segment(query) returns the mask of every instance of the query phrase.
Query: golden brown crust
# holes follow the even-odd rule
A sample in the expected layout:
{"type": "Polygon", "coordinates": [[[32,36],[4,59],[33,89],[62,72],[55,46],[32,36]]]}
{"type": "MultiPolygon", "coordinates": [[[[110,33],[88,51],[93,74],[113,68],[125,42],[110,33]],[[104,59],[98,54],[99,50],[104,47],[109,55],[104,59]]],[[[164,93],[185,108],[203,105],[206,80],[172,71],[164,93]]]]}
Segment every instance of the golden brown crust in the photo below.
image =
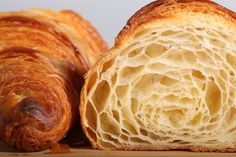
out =
{"type": "MultiPolygon", "coordinates": [[[[81,96],[80,108],[81,122],[84,132],[89,139],[94,149],[110,149],[101,146],[97,140],[96,135],[92,136],[87,129],[86,106],[87,101],[89,92],[93,84],[91,84],[96,77],[98,71],[101,71],[104,62],[109,60],[119,54],[119,50],[123,48],[128,45],[138,31],[142,31],[143,28],[153,22],[157,22],[162,19],[170,19],[176,15],[176,13],[192,11],[191,12],[201,13],[220,16],[222,17],[231,24],[235,25],[236,15],[235,13],[209,0],[158,0],[144,7],[132,16],[129,20],[126,25],[119,34],[116,39],[115,46],[114,48],[94,66],[90,70],[86,76],[86,80],[84,85],[82,89],[81,96]]],[[[158,150],[162,151],[175,150],[188,150],[196,152],[235,152],[236,150],[235,148],[231,149],[231,148],[220,149],[214,148],[208,148],[200,146],[186,147],[177,148],[173,147],[165,146],[159,147],[161,146],[134,146],[129,145],[125,146],[121,146],[110,150],[158,150]]]]}
{"type": "Polygon", "coordinates": [[[210,0],[156,0],[138,11],[130,18],[125,26],[119,34],[117,38],[116,37],[115,47],[120,47],[123,43],[127,41],[128,37],[130,39],[136,30],[136,29],[140,28],[144,25],[150,23],[159,19],[168,18],[172,18],[170,17],[175,16],[175,14],[181,10],[204,13],[205,14],[216,14],[224,17],[228,20],[230,21],[232,20],[236,20],[236,14],[232,11],[210,0]]]}
{"type": "MultiPolygon", "coordinates": [[[[67,55],[71,56],[71,60],[74,60],[75,63],[77,59],[74,59],[73,55],[74,55],[78,56],[79,62],[76,62],[81,65],[77,65],[82,68],[78,69],[82,71],[81,72],[89,70],[88,69],[88,63],[85,62],[85,59],[72,42],[64,33],[60,32],[53,28],[55,27],[49,23],[45,23],[38,21],[38,20],[26,17],[18,16],[7,16],[9,17],[4,17],[0,19],[0,25],[3,27],[30,27],[33,29],[39,30],[40,31],[44,31],[48,33],[58,40],[60,42],[64,44],[65,46],[70,48],[74,54],[69,54],[67,55]]],[[[29,33],[29,39],[30,37],[34,38],[36,36],[34,36],[29,33]]],[[[6,32],[6,36],[8,37],[9,32],[6,32]]],[[[62,60],[64,57],[64,56],[60,56],[62,60]]],[[[45,41],[45,45],[47,42],[48,41],[45,41]]],[[[55,56],[59,54],[54,54],[55,56]]],[[[9,40],[7,39],[2,39],[5,40],[9,40]]],[[[60,54],[58,55],[62,55],[64,54],[60,54]]]]}
{"type": "Polygon", "coordinates": [[[84,19],[78,14],[70,10],[64,10],[60,12],[67,15],[68,15],[69,19],[67,20],[72,21],[76,22],[75,23],[75,27],[79,25],[76,25],[76,23],[80,23],[82,29],[79,27],[75,28],[78,30],[85,31],[81,34],[83,34],[84,40],[86,40],[91,48],[93,49],[93,52],[97,53],[93,55],[96,55],[98,57],[104,54],[102,53],[105,52],[108,50],[108,46],[101,37],[100,35],[90,23],[84,19]]]}
{"type": "Polygon", "coordinates": [[[0,13],[0,32],[2,37],[0,40],[0,130],[0,136],[10,145],[26,151],[38,151],[47,148],[56,143],[64,137],[78,116],[79,93],[84,81],[83,76],[96,60],[100,58],[100,54],[104,53],[107,49],[106,45],[92,26],[80,16],[70,11],[55,12],[48,10],[35,9],[33,10],[18,12],[0,13]]]}

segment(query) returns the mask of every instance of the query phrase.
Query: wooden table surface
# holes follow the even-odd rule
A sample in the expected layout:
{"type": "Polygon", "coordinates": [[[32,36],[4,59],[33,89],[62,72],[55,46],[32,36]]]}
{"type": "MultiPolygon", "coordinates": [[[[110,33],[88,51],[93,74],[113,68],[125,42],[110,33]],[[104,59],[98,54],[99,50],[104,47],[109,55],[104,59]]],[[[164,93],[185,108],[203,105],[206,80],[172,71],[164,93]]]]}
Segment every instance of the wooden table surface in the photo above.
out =
{"type": "Polygon", "coordinates": [[[49,150],[33,153],[26,153],[18,152],[18,151],[7,146],[2,142],[0,140],[0,157],[12,157],[17,156],[17,157],[21,156],[40,157],[44,156],[51,157],[109,157],[107,156],[116,157],[236,157],[236,153],[198,153],[179,151],[164,151],[160,152],[154,151],[107,151],[93,150],[89,148],[80,148],[74,149],[76,148],[71,149],[71,153],[61,154],[51,154],[49,150]]]}

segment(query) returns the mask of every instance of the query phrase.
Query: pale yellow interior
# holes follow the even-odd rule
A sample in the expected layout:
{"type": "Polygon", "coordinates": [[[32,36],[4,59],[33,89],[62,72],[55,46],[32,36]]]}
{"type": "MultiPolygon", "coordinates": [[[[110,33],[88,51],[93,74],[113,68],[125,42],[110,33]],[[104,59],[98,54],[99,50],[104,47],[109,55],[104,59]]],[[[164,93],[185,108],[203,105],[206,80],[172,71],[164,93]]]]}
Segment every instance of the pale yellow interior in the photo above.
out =
{"type": "Polygon", "coordinates": [[[186,147],[195,145],[199,146],[223,148],[231,148],[236,146],[236,76],[236,39],[229,31],[218,28],[197,27],[190,24],[185,26],[171,25],[165,25],[150,29],[140,33],[134,38],[137,40],[125,48],[114,58],[108,60],[103,64],[103,68],[97,71],[90,79],[93,85],[89,92],[86,107],[87,133],[101,146],[105,148],[117,148],[131,145],[144,146],[148,145],[163,146],[186,147]]]}

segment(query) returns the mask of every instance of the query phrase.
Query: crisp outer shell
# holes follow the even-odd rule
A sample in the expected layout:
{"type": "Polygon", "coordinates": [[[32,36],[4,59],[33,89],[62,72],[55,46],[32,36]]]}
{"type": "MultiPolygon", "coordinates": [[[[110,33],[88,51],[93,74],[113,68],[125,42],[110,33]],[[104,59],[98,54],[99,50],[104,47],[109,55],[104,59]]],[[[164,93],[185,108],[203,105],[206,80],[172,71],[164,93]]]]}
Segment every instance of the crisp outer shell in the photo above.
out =
{"type": "Polygon", "coordinates": [[[91,24],[73,11],[66,10],[57,12],[43,9],[33,9],[24,11],[12,12],[0,12],[0,30],[1,34],[0,45],[0,123],[0,135],[3,140],[10,145],[25,151],[39,151],[48,148],[58,142],[65,137],[69,130],[78,119],[79,93],[84,82],[83,76],[94,63],[107,51],[108,47],[101,37],[91,24]]]}

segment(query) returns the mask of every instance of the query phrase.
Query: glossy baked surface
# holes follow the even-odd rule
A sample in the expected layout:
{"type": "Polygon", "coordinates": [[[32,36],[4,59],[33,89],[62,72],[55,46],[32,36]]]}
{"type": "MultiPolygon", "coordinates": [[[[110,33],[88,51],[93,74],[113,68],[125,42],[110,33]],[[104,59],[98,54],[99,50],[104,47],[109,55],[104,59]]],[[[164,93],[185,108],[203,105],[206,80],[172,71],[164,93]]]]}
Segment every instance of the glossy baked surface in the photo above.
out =
{"type": "Polygon", "coordinates": [[[107,49],[106,45],[98,34],[88,22],[72,11],[65,11],[55,12],[48,10],[35,9],[26,11],[5,13],[7,12],[0,13],[0,32],[1,36],[0,43],[0,136],[10,145],[26,151],[38,151],[47,148],[61,140],[67,133],[78,116],[79,93],[84,81],[83,76],[92,65],[107,49]]]}

